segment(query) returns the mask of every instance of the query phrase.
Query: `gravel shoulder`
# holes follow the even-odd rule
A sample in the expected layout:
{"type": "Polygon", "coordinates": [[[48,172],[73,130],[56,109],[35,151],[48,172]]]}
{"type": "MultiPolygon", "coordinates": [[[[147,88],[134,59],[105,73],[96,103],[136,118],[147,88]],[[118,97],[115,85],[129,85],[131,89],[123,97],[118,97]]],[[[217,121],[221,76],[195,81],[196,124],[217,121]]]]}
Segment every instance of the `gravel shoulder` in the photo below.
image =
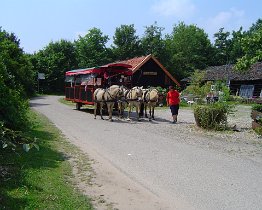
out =
{"type": "Polygon", "coordinates": [[[238,106],[236,114],[229,117],[229,126],[236,126],[239,132],[227,131],[221,132],[205,131],[196,127],[194,121],[193,112],[189,109],[180,109],[178,123],[174,125],[170,123],[171,115],[169,109],[157,109],[155,113],[156,120],[151,122],[143,118],[141,122],[134,121],[128,122],[124,119],[118,119],[114,116],[114,123],[107,120],[93,119],[93,115],[86,110],[78,111],[58,102],[59,97],[53,96],[40,97],[31,101],[32,108],[45,115],[60,129],[70,142],[80,149],[77,153],[87,156],[94,172],[90,183],[83,182],[83,177],[88,176],[88,171],[75,169],[80,167],[76,160],[82,158],[72,155],[72,162],[74,166],[78,187],[85,193],[92,196],[97,209],[213,209],[259,209],[262,205],[262,181],[258,178],[262,171],[262,140],[251,129],[250,106],[238,106]]]}

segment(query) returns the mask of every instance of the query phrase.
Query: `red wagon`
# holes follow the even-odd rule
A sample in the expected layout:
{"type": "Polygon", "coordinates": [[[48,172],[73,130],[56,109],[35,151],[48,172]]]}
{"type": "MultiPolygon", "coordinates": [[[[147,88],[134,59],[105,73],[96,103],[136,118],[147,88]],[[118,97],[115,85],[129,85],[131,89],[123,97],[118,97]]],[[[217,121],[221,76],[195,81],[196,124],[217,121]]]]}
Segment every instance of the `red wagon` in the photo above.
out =
{"type": "Polygon", "coordinates": [[[82,105],[86,104],[87,105],[93,105],[94,103],[93,92],[98,88],[104,88],[108,87],[112,85],[122,85],[128,87],[132,87],[132,70],[129,70],[133,66],[129,65],[120,63],[115,63],[102,66],[90,68],[67,71],[65,76],[65,99],[72,102],[76,103],[76,109],[80,109],[82,105]]]}

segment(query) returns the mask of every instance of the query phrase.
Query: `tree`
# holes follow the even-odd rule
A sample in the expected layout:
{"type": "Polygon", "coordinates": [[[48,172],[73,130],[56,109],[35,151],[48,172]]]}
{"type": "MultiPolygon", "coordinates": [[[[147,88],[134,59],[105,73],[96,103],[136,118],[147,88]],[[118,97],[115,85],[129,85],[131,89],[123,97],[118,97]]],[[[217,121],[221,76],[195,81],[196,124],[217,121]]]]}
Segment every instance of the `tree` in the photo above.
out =
{"type": "Polygon", "coordinates": [[[220,28],[218,32],[214,34],[215,40],[215,45],[214,43],[215,51],[215,55],[214,57],[215,65],[222,65],[227,64],[231,61],[229,61],[230,54],[229,50],[230,46],[230,41],[229,37],[230,33],[228,32],[224,32],[224,28],[220,28]]]}
{"type": "Polygon", "coordinates": [[[34,80],[34,76],[35,76],[33,71],[32,66],[28,58],[20,47],[20,42],[18,38],[13,33],[9,33],[4,30],[0,26],[0,56],[5,66],[6,72],[8,76],[4,78],[5,83],[9,85],[7,86],[12,89],[20,90],[21,94],[25,97],[31,96],[34,92],[34,88],[32,84],[34,80]]]}
{"type": "Polygon", "coordinates": [[[238,58],[237,62],[234,68],[240,71],[245,71],[249,69],[251,65],[259,61],[262,61],[262,20],[260,19],[255,23],[257,24],[253,24],[249,31],[247,31],[247,36],[241,39],[242,43],[242,49],[244,53],[244,54],[239,60],[238,58]]]}
{"type": "Polygon", "coordinates": [[[153,25],[147,26],[145,27],[145,31],[143,36],[141,40],[141,43],[144,55],[152,54],[154,56],[163,61],[166,56],[165,43],[163,38],[162,31],[165,29],[162,27],[157,26],[157,22],[156,21],[153,25]]]}
{"type": "Polygon", "coordinates": [[[230,63],[236,63],[237,59],[241,58],[244,54],[244,52],[242,48],[242,40],[246,35],[247,34],[242,31],[243,30],[241,26],[240,29],[237,31],[233,31],[232,33],[232,37],[230,42],[229,51],[229,59],[230,63]]]}
{"type": "Polygon", "coordinates": [[[109,62],[110,60],[110,56],[109,49],[107,49],[106,44],[107,43],[109,39],[107,35],[103,35],[103,34],[100,29],[96,28],[91,28],[88,32],[84,37],[80,36],[79,36],[78,40],[75,41],[77,57],[78,64],[80,68],[83,68],[97,66],[105,64],[109,62]]]}
{"type": "Polygon", "coordinates": [[[0,99],[0,124],[4,123],[4,126],[8,127],[8,128],[17,130],[25,128],[28,124],[28,119],[27,114],[28,106],[27,97],[33,93],[32,85],[33,81],[33,74],[32,67],[29,61],[23,52],[19,45],[19,41],[16,36],[12,33],[8,33],[0,28],[0,99]]]}
{"type": "Polygon", "coordinates": [[[199,28],[194,25],[186,25],[182,22],[174,26],[173,31],[171,35],[167,36],[166,41],[167,49],[170,56],[171,56],[170,61],[167,66],[170,69],[174,71],[170,73],[175,73],[180,78],[188,76],[196,69],[203,69],[211,62],[211,58],[213,53],[211,44],[207,34],[203,31],[205,30],[199,28]]]}
{"type": "Polygon", "coordinates": [[[64,76],[66,71],[77,68],[78,67],[76,57],[75,45],[71,42],[66,40],[59,40],[61,41],[53,42],[49,43],[45,48],[32,56],[31,60],[34,66],[35,71],[38,72],[45,73],[45,81],[40,81],[44,87],[45,91],[53,93],[58,92],[64,92],[64,76]]]}
{"type": "Polygon", "coordinates": [[[135,57],[141,55],[140,41],[138,36],[136,35],[136,31],[133,24],[130,25],[120,25],[122,26],[116,28],[115,33],[113,37],[113,44],[112,49],[115,61],[116,60],[123,60],[135,57]]]}

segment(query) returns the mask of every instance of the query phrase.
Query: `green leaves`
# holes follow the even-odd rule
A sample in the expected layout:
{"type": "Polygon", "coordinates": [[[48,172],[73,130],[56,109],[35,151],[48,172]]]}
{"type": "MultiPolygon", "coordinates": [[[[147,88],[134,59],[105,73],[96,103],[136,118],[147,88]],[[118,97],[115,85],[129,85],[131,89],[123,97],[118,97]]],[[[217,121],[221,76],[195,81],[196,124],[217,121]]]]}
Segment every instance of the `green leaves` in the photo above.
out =
{"type": "Polygon", "coordinates": [[[107,63],[108,61],[108,51],[106,45],[109,39],[108,36],[104,35],[103,34],[101,30],[97,28],[91,28],[85,36],[79,36],[78,40],[75,41],[76,52],[78,64],[80,68],[84,68],[102,65],[107,63]]]}
{"type": "Polygon", "coordinates": [[[194,25],[186,25],[182,22],[174,26],[173,31],[171,35],[167,37],[166,43],[168,52],[171,56],[171,62],[169,66],[179,72],[181,78],[188,76],[196,69],[202,69],[206,67],[209,61],[209,59],[212,55],[212,49],[210,41],[207,35],[204,30],[199,28],[194,25]]]}
{"type": "Polygon", "coordinates": [[[138,36],[136,35],[136,31],[133,24],[130,25],[120,25],[122,26],[116,28],[115,33],[113,37],[113,42],[112,51],[114,56],[116,60],[123,60],[135,57],[141,54],[140,40],[138,36]]]}

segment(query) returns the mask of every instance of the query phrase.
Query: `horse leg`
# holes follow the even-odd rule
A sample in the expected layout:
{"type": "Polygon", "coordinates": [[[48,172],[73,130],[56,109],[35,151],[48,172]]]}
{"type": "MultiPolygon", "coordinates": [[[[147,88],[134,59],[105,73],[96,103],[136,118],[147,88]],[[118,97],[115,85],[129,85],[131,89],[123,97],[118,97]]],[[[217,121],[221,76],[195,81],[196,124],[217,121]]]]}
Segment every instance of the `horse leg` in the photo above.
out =
{"type": "Polygon", "coordinates": [[[148,104],[146,102],[145,104],[144,110],[145,114],[145,118],[148,118],[147,111],[148,104]]]}
{"type": "Polygon", "coordinates": [[[139,116],[140,110],[140,105],[138,104],[136,104],[136,110],[137,116],[137,120],[140,121],[140,114],[139,116]]]}
{"type": "Polygon", "coordinates": [[[118,117],[120,120],[122,113],[122,102],[118,102],[118,117]]]}
{"type": "Polygon", "coordinates": [[[109,117],[109,121],[113,121],[112,116],[113,105],[115,104],[109,103],[107,105],[109,117]]]}
{"type": "Polygon", "coordinates": [[[101,101],[100,106],[100,115],[102,120],[104,120],[103,117],[102,113],[103,103],[101,101]]]}
{"type": "Polygon", "coordinates": [[[128,106],[128,116],[127,120],[130,121],[130,117],[131,107],[131,103],[129,103],[128,106]]]}
{"type": "Polygon", "coordinates": [[[152,119],[152,105],[150,103],[149,108],[149,121],[153,120],[152,119]]]}
{"type": "Polygon", "coordinates": [[[155,106],[152,106],[152,119],[155,120],[154,115],[154,110],[155,106]]]}
{"type": "Polygon", "coordinates": [[[94,103],[94,119],[96,119],[96,115],[97,107],[97,103],[94,103]]]}

